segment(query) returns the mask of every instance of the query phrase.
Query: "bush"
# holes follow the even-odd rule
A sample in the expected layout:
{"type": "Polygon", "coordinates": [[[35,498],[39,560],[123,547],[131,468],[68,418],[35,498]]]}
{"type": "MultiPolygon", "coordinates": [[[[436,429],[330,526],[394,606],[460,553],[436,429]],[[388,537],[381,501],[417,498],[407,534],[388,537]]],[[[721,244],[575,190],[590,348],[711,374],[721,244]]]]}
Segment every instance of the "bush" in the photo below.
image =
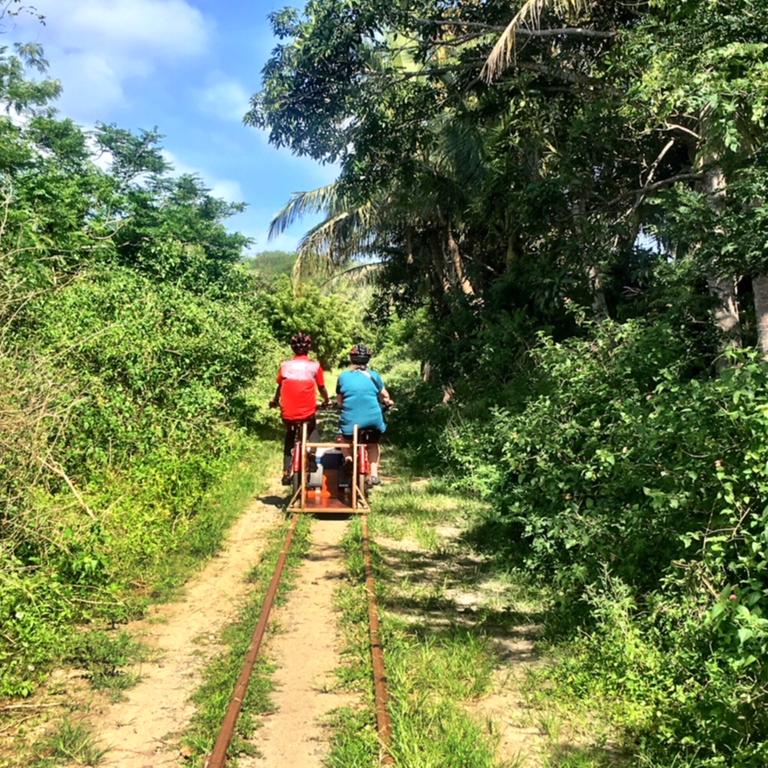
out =
{"type": "Polygon", "coordinates": [[[499,407],[481,423],[455,416],[447,433],[447,459],[463,469],[463,482],[497,501],[495,524],[507,532],[499,545],[506,556],[553,585],[560,612],[593,628],[590,655],[595,682],[621,689],[626,699],[654,710],[640,736],[648,753],[660,761],[684,758],[699,766],[763,764],[768,743],[768,664],[768,619],[765,615],[768,590],[768,505],[768,369],[756,357],[745,353],[718,379],[708,377],[682,334],[666,323],[602,324],[591,337],[557,343],[542,337],[527,384],[528,397],[521,409],[499,407]],[[632,638],[636,637],[639,656],[629,653],[632,638]]]}
{"type": "Polygon", "coordinates": [[[174,564],[183,553],[207,555],[223,535],[225,512],[209,510],[211,495],[254,444],[237,420],[252,420],[244,410],[246,390],[273,380],[279,351],[265,318],[242,296],[215,299],[148,279],[129,269],[95,267],[60,287],[30,298],[9,327],[0,361],[0,424],[3,448],[0,452],[0,539],[4,564],[0,585],[0,621],[4,628],[0,644],[0,694],[29,694],[50,660],[60,654],[74,622],[123,621],[147,596],[164,590],[174,580],[174,564]]]}
{"type": "Polygon", "coordinates": [[[362,309],[357,303],[338,294],[326,294],[313,284],[302,284],[299,290],[295,291],[288,276],[279,277],[258,294],[257,302],[270,322],[275,337],[285,345],[289,344],[291,336],[300,331],[309,333],[313,339],[315,353],[325,369],[332,368],[346,361],[349,348],[355,342],[369,340],[370,334],[365,328],[362,317],[362,309]]]}

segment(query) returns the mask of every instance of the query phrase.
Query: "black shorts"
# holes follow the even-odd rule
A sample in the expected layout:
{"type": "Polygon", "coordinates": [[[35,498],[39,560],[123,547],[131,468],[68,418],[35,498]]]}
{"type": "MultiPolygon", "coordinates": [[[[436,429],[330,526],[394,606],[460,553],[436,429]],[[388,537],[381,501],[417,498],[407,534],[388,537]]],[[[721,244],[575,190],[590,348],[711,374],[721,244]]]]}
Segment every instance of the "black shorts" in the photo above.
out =
{"type": "MultiPolygon", "coordinates": [[[[377,444],[381,441],[382,433],[379,429],[373,428],[362,428],[358,430],[358,442],[365,444],[377,444]]],[[[353,439],[353,435],[338,434],[336,440],[338,443],[352,443],[353,439]]]]}
{"type": "Polygon", "coordinates": [[[284,452],[287,456],[291,453],[294,445],[302,439],[303,425],[307,424],[307,433],[309,442],[319,442],[319,437],[317,430],[316,416],[312,416],[307,419],[301,420],[282,420],[285,428],[284,452]]]}

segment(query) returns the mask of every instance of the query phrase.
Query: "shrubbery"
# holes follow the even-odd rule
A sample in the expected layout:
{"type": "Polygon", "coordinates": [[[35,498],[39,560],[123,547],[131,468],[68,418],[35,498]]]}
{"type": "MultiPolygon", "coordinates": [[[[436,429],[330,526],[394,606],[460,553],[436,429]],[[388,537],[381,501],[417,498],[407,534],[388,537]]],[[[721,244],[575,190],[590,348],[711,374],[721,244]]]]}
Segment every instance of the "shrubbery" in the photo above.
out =
{"type": "Polygon", "coordinates": [[[5,514],[2,520],[4,566],[0,594],[0,614],[4,628],[0,657],[0,692],[25,693],[31,690],[43,662],[62,651],[72,622],[101,617],[116,621],[136,610],[135,594],[147,595],[174,581],[174,553],[208,554],[222,535],[226,510],[210,510],[212,492],[245,454],[254,449],[236,419],[244,415],[237,398],[256,380],[271,381],[279,352],[265,317],[234,295],[225,302],[194,295],[176,286],[155,282],[123,267],[95,268],[85,271],[63,287],[31,299],[20,316],[0,374],[0,396],[5,407],[4,438],[11,441],[0,465],[5,514]]]}
{"type": "Polygon", "coordinates": [[[30,694],[52,660],[65,658],[75,625],[121,621],[136,613],[150,596],[167,593],[197,559],[212,554],[253,486],[254,468],[242,462],[266,455],[252,429],[263,423],[280,349],[259,294],[267,291],[239,262],[248,238],[228,231],[223,221],[243,207],[216,200],[195,176],[174,176],[163,159],[157,132],[134,133],[102,124],[89,134],[71,121],[57,118],[45,103],[60,90],[55,82],[25,80],[24,63],[44,69],[41,51],[32,46],[0,52],[0,93],[25,119],[0,118],[0,473],[0,695],[30,694]],[[97,152],[110,161],[108,169],[94,162],[97,152]]]}
{"type": "MultiPolygon", "coordinates": [[[[644,715],[629,719],[634,735],[661,766],[674,757],[688,765],[762,766],[768,756],[768,666],[768,621],[763,611],[768,590],[768,506],[768,370],[755,356],[744,353],[717,379],[703,370],[683,332],[665,323],[629,322],[596,326],[589,338],[556,342],[542,336],[526,382],[527,400],[521,409],[497,408],[481,421],[455,417],[447,434],[446,459],[458,469],[460,482],[496,501],[496,518],[488,524],[506,532],[497,542],[504,555],[553,585],[561,613],[591,628],[590,639],[579,643],[581,661],[593,670],[592,687],[621,697],[644,715]]],[[[584,666],[570,661],[570,680],[584,682],[584,666]]]]}
{"type": "Polygon", "coordinates": [[[256,301],[270,321],[272,330],[276,338],[286,346],[297,331],[304,331],[312,336],[314,343],[314,352],[325,368],[332,368],[346,361],[348,351],[352,344],[360,340],[367,340],[369,334],[363,322],[363,304],[341,293],[324,292],[312,283],[303,283],[295,289],[288,276],[282,275],[275,278],[259,292],[256,301]]]}

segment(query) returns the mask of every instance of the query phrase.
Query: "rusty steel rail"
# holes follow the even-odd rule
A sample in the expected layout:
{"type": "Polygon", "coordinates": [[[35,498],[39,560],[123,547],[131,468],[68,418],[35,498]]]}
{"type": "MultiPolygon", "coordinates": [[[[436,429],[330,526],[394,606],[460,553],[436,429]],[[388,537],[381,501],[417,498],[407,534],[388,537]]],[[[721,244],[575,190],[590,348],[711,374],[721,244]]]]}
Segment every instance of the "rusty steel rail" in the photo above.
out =
{"type": "Polygon", "coordinates": [[[380,745],[380,765],[394,765],[394,760],[390,751],[392,740],[392,723],[388,708],[388,684],[384,662],[384,655],[380,632],[380,625],[375,590],[375,584],[369,538],[370,540],[367,516],[363,518],[363,551],[366,575],[366,591],[368,599],[368,612],[371,654],[377,726],[380,745]]]}
{"type": "MultiPolygon", "coordinates": [[[[205,764],[205,768],[225,768],[227,760],[227,754],[247,691],[248,686],[267,626],[270,612],[275,600],[300,515],[294,514],[276,565],[242,669],[234,689],[218,736],[213,749],[205,764]]],[[[376,596],[367,516],[363,517],[362,542],[366,576],[365,588],[368,600],[368,616],[377,728],[380,742],[380,765],[394,765],[394,760],[390,751],[392,739],[392,724],[388,708],[388,689],[376,596]]]]}
{"type": "Polygon", "coordinates": [[[299,518],[298,514],[294,515],[276,565],[262,608],[258,623],[254,631],[246,658],[232,695],[218,736],[212,752],[205,764],[205,768],[224,768],[227,760],[227,753],[246,694],[251,675],[256,661],[267,625],[271,609],[277,593],[284,568],[299,518]]]}

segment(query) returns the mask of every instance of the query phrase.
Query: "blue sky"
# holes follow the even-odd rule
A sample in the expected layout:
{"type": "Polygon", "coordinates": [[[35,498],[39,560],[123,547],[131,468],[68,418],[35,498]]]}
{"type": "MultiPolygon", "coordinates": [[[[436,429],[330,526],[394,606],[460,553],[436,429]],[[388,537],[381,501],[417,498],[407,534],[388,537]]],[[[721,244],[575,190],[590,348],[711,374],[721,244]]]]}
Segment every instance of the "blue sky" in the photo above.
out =
{"type": "Polygon", "coordinates": [[[247,212],[230,220],[230,226],[256,239],[253,250],[294,247],[299,237],[313,222],[306,220],[272,242],[266,241],[269,221],[295,191],[314,188],[334,180],[336,169],[270,146],[264,133],[241,123],[250,95],[259,88],[261,70],[275,44],[266,14],[285,5],[301,5],[301,0],[44,0],[35,0],[34,5],[47,18],[44,26],[28,18],[17,20],[6,31],[15,42],[41,42],[51,64],[50,74],[62,81],[64,92],[59,104],[60,112],[90,126],[100,120],[133,129],[159,127],[170,160],[179,172],[197,172],[219,197],[248,203],[247,212]]]}

